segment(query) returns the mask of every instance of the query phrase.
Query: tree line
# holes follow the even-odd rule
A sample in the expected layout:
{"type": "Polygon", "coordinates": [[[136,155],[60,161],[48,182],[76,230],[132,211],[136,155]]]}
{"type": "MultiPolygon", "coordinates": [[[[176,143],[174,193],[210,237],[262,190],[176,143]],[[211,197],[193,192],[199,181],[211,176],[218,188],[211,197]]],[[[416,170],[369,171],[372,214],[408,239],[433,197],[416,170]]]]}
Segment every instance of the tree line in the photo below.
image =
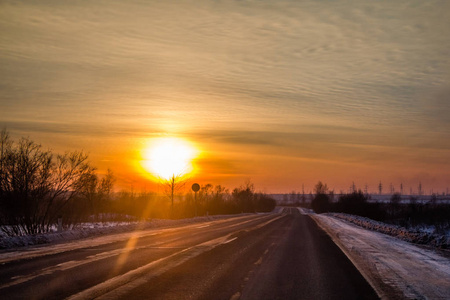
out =
{"type": "Polygon", "coordinates": [[[437,202],[436,196],[433,196],[431,200],[425,203],[420,202],[413,196],[409,199],[408,203],[401,203],[401,193],[395,193],[391,196],[390,201],[386,203],[369,201],[369,195],[360,190],[356,190],[351,193],[342,195],[335,202],[333,193],[329,191],[327,185],[319,181],[314,188],[315,195],[311,203],[311,207],[316,213],[335,212],[346,213],[366,217],[375,220],[396,225],[399,225],[407,228],[419,225],[434,225],[438,231],[444,231],[450,229],[450,205],[437,202]]]}
{"type": "Polygon", "coordinates": [[[80,151],[67,152],[63,154],[56,154],[27,138],[22,138],[16,143],[5,129],[0,134],[0,227],[3,232],[10,235],[36,234],[50,231],[63,215],[66,227],[78,223],[87,212],[97,214],[102,210],[102,206],[111,196],[114,179],[110,170],[104,178],[100,179],[95,169],[88,162],[88,156],[80,151]]]}
{"type": "Polygon", "coordinates": [[[177,193],[174,197],[174,202],[173,209],[171,204],[172,196],[170,190],[166,193],[143,192],[137,193],[129,191],[122,191],[116,194],[115,199],[110,203],[109,212],[116,216],[145,220],[156,218],[172,218],[176,219],[210,215],[267,212],[272,211],[276,205],[276,200],[263,193],[256,192],[252,183],[247,183],[239,187],[233,189],[232,191],[220,185],[204,184],[196,194],[191,191],[177,193]]]}
{"type": "Polygon", "coordinates": [[[0,230],[10,236],[36,234],[52,231],[58,223],[67,230],[83,222],[111,220],[145,220],[151,218],[183,218],[211,214],[226,214],[264,212],[272,211],[277,203],[265,194],[255,192],[253,184],[247,183],[231,191],[219,185],[204,184],[196,196],[192,191],[184,194],[179,191],[175,194],[172,186],[171,193],[164,195],[148,192],[137,193],[123,191],[117,193],[113,192],[115,178],[110,170],[101,177],[88,160],[88,155],[80,151],[67,152],[63,154],[56,154],[27,138],[22,138],[17,141],[13,140],[7,131],[3,130],[0,135],[0,230]]]}

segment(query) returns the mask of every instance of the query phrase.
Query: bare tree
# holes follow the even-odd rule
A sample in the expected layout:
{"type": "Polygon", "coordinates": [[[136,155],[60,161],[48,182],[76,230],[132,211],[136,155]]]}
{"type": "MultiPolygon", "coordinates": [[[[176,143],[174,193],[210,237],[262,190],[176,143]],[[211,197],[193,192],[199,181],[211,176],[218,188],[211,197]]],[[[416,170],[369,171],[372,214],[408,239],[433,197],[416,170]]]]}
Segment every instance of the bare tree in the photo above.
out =
{"type": "Polygon", "coordinates": [[[101,193],[108,198],[110,197],[113,190],[115,179],[113,172],[109,169],[108,168],[107,173],[102,179],[100,183],[99,189],[100,193],[101,193]]]}
{"type": "Polygon", "coordinates": [[[82,176],[80,178],[78,187],[83,200],[86,200],[89,206],[89,211],[95,215],[97,220],[100,212],[105,212],[106,205],[109,201],[115,179],[110,169],[109,168],[106,175],[100,181],[93,167],[82,176]]]}
{"type": "Polygon", "coordinates": [[[164,187],[164,191],[166,195],[170,198],[171,202],[171,214],[173,218],[174,197],[175,195],[183,189],[186,183],[187,179],[183,174],[177,174],[179,175],[172,174],[172,176],[168,179],[161,179],[161,181],[164,187]]]}
{"type": "Polygon", "coordinates": [[[323,184],[320,180],[315,186],[314,189],[315,195],[311,203],[311,207],[316,213],[320,213],[325,212],[329,209],[330,198],[328,194],[329,190],[327,184],[323,184]]]}
{"type": "Polygon", "coordinates": [[[324,184],[320,181],[315,185],[314,190],[314,191],[316,195],[321,194],[327,194],[328,192],[328,188],[327,184],[324,184]]]}
{"type": "MultiPolygon", "coordinates": [[[[202,185],[198,194],[197,203],[194,204],[197,206],[201,206],[205,207],[206,211],[209,212],[211,203],[210,202],[212,201],[210,201],[213,195],[213,185],[209,183],[208,184],[202,185]]],[[[196,209],[196,217],[197,215],[197,207],[196,209]]]]}
{"type": "Polygon", "coordinates": [[[232,197],[237,207],[238,211],[245,212],[255,212],[255,193],[254,184],[249,180],[248,179],[245,183],[238,188],[235,188],[232,192],[232,197]]]}
{"type": "Polygon", "coordinates": [[[79,191],[79,179],[91,169],[87,162],[87,155],[81,152],[74,152],[55,156],[51,151],[42,149],[41,145],[35,143],[27,138],[23,138],[17,143],[11,140],[7,132],[3,129],[0,140],[0,228],[9,235],[32,234],[50,231],[51,225],[55,224],[62,209],[79,191]]]}
{"type": "Polygon", "coordinates": [[[90,169],[84,174],[80,178],[78,183],[78,187],[80,194],[79,201],[81,201],[89,207],[88,211],[93,212],[98,217],[98,210],[96,198],[97,198],[97,194],[98,178],[94,171],[94,169],[90,169]]]}
{"type": "Polygon", "coordinates": [[[212,213],[216,213],[221,212],[224,208],[225,200],[226,202],[228,195],[229,197],[229,192],[227,188],[220,186],[222,185],[216,185],[213,192],[210,203],[211,205],[210,209],[212,213]]]}

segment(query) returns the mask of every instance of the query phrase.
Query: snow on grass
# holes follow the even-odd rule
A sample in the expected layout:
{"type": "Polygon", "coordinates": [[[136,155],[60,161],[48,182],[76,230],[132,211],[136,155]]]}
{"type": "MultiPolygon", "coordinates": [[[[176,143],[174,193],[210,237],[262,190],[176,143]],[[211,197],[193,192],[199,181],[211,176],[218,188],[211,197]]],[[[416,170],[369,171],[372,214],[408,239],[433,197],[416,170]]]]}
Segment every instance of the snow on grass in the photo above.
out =
{"type": "Polygon", "coordinates": [[[156,228],[160,228],[190,224],[221,219],[231,217],[224,215],[214,215],[214,216],[190,218],[174,220],[164,219],[152,219],[151,221],[143,222],[96,222],[79,224],[76,228],[59,232],[52,232],[43,234],[9,237],[4,235],[0,235],[0,249],[9,249],[35,245],[64,242],[93,237],[131,232],[156,228]]]}
{"type": "Polygon", "coordinates": [[[373,230],[379,232],[393,236],[406,241],[418,244],[430,245],[436,247],[446,249],[450,249],[450,231],[439,234],[434,226],[420,226],[413,228],[407,229],[403,227],[384,223],[372,220],[368,218],[352,215],[341,213],[330,213],[329,215],[352,223],[367,229],[373,230]]]}
{"type": "MultiPolygon", "coordinates": [[[[36,244],[32,236],[27,236],[8,238],[9,241],[14,240],[13,242],[1,241],[9,247],[0,252],[0,264],[10,261],[39,257],[87,247],[91,247],[108,244],[120,241],[125,241],[130,239],[159,234],[170,231],[180,229],[181,227],[188,228],[192,226],[207,226],[213,223],[224,222],[228,219],[232,218],[236,219],[245,218],[252,214],[241,214],[237,215],[218,215],[175,220],[159,219],[154,219],[149,222],[136,223],[122,226],[115,226],[99,228],[81,229],[69,230],[62,233],[46,234],[37,236],[45,241],[40,244],[36,244]],[[28,243],[27,247],[23,247],[24,243],[28,243]],[[20,248],[15,245],[20,243],[20,248]],[[19,238],[20,242],[16,243],[19,238]]],[[[86,228],[92,226],[85,224],[86,228]]]]}
{"type": "Polygon", "coordinates": [[[317,222],[319,226],[327,232],[334,241],[343,251],[371,284],[382,299],[450,299],[450,265],[449,254],[442,250],[425,249],[402,239],[403,233],[398,234],[402,229],[367,219],[354,216],[339,214],[312,214],[311,217],[317,222]],[[394,232],[395,237],[372,230],[379,230],[387,233],[394,232]],[[363,224],[368,230],[356,225],[356,223],[363,224]]]}

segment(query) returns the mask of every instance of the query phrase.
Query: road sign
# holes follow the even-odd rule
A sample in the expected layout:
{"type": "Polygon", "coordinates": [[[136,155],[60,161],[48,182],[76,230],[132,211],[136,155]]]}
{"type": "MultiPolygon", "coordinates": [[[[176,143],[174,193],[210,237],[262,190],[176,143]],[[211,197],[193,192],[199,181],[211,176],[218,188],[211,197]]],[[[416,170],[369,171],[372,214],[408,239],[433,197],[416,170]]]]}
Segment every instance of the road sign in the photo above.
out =
{"type": "Polygon", "coordinates": [[[195,192],[198,192],[200,189],[200,185],[198,183],[194,183],[192,186],[192,190],[195,192]]]}

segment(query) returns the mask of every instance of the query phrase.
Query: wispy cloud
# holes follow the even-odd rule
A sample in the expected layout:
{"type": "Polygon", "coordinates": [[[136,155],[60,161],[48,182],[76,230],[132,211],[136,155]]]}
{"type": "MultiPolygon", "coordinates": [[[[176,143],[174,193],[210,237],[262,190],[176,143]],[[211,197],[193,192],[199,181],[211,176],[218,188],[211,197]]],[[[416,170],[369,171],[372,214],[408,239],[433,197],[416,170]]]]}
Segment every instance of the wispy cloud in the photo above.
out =
{"type": "MultiPolygon", "coordinates": [[[[450,38],[448,34],[450,1],[421,1],[186,1],[142,1],[39,2],[35,3],[4,1],[0,4],[0,125],[9,127],[12,131],[94,136],[115,132],[118,136],[163,134],[173,130],[177,133],[200,137],[215,134],[217,143],[232,145],[272,147],[273,154],[284,153],[299,157],[306,155],[302,149],[311,148],[316,158],[334,155],[332,149],[322,150],[333,143],[382,147],[406,147],[403,151],[414,152],[417,146],[435,143],[434,149],[450,149],[447,143],[449,130],[448,83],[450,79],[450,38]],[[299,149],[298,143],[309,145],[299,149]]],[[[374,151],[366,148],[352,148],[351,154],[373,162],[374,151]]],[[[343,147],[337,160],[346,157],[343,147]]],[[[440,153],[438,157],[449,158],[448,154],[440,153]]]]}

